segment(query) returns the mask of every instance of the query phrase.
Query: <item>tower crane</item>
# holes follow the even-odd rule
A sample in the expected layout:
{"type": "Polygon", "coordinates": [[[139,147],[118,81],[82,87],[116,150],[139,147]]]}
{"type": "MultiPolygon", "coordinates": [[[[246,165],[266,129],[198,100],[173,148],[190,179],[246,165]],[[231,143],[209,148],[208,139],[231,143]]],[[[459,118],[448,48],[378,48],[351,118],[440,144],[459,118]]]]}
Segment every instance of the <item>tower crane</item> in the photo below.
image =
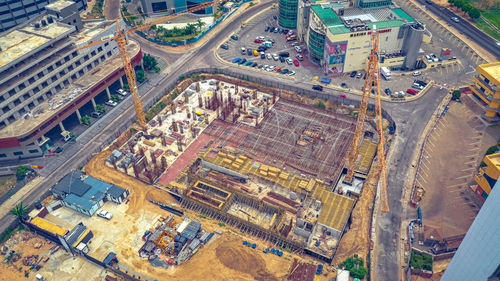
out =
{"type": "Polygon", "coordinates": [[[345,177],[344,182],[348,184],[352,184],[355,168],[358,161],[360,147],[363,134],[364,125],[366,117],[366,112],[368,105],[371,91],[374,87],[376,111],[376,124],[378,137],[377,152],[379,177],[379,181],[381,205],[381,210],[388,213],[389,209],[387,194],[386,164],[385,155],[385,148],[383,130],[380,86],[379,67],[379,56],[378,52],[379,46],[379,34],[374,26],[371,34],[372,50],[369,56],[366,79],[364,84],[361,102],[353,140],[347,159],[347,173],[345,177]]]}
{"type": "Polygon", "coordinates": [[[127,40],[126,35],[133,32],[147,29],[154,25],[176,18],[180,16],[198,11],[217,4],[222,0],[213,0],[215,1],[206,2],[189,8],[184,11],[157,18],[149,22],[126,29],[120,29],[119,18],[113,20],[116,25],[116,31],[114,35],[106,36],[97,41],[81,47],[77,48],[79,50],[109,41],[115,40],[118,46],[121,59],[122,59],[131,94],[133,98],[133,103],[140,127],[144,130],[146,129],[146,119],[142,102],[137,92],[137,86],[135,75],[127,49],[127,40]]]}

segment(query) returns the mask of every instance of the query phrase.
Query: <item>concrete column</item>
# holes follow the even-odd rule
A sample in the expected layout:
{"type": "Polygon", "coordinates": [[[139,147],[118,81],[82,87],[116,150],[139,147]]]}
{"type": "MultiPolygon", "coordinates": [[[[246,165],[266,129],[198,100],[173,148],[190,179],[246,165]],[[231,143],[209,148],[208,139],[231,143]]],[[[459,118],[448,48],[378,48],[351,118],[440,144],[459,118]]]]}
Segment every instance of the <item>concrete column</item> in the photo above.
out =
{"type": "Polygon", "coordinates": [[[91,100],[94,110],[96,110],[96,103],[94,98],[91,99],[91,100]]]}
{"type": "Polygon", "coordinates": [[[106,92],[109,100],[111,100],[111,96],[110,91],[108,86],[106,89],[106,92]]]}
{"type": "Polygon", "coordinates": [[[144,64],[142,59],[141,62],[141,66],[142,70],[146,70],[144,68],[144,64]]]}
{"type": "Polygon", "coordinates": [[[120,82],[121,87],[123,90],[123,85],[124,85],[122,77],[121,76],[119,80],[120,82]]]}
{"type": "Polygon", "coordinates": [[[81,120],[82,117],[79,111],[79,110],[78,108],[75,112],[77,116],[78,120],[80,124],[82,123],[81,120]]]}
{"type": "Polygon", "coordinates": [[[62,122],[60,122],[59,125],[61,130],[64,131],[65,131],[65,129],[62,122]]]}

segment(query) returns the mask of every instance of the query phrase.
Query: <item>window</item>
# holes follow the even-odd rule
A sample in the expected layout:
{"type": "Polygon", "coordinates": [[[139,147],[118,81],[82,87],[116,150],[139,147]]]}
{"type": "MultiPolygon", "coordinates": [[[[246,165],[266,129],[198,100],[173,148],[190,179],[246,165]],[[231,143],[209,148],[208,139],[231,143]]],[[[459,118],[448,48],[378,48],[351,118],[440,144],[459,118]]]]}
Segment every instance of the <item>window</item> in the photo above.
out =
{"type": "MultiPolygon", "coordinates": [[[[53,71],[54,68],[53,65],[51,65],[47,68],[49,72],[53,71]]],[[[40,76],[38,77],[43,77],[43,73],[42,72],[38,74],[40,76]]]]}
{"type": "Polygon", "coordinates": [[[29,94],[24,94],[23,97],[24,100],[26,100],[31,97],[30,96],[29,94]]]}
{"type": "Polygon", "coordinates": [[[65,57],[64,58],[65,62],[69,61],[70,59],[69,55],[65,57]]]}
{"type": "Polygon", "coordinates": [[[47,87],[48,85],[47,79],[46,81],[45,81],[42,83],[42,87],[47,87]]]}
{"type": "Polygon", "coordinates": [[[63,64],[59,61],[56,62],[56,67],[58,67],[62,65],[63,64]]]}
{"type": "Polygon", "coordinates": [[[31,84],[33,84],[35,82],[35,78],[33,77],[32,77],[27,81],[31,84]]]}
{"type": "Polygon", "coordinates": [[[16,156],[23,155],[23,152],[22,151],[19,151],[12,153],[16,156]]]}
{"type": "Polygon", "coordinates": [[[29,150],[29,153],[35,154],[33,153],[38,153],[39,151],[35,149],[31,150],[29,150]]]}
{"type": "Polygon", "coordinates": [[[81,62],[79,60],[75,62],[75,64],[77,67],[81,65],[81,62]]]}
{"type": "Polygon", "coordinates": [[[17,106],[22,103],[21,102],[19,99],[18,100],[17,98],[14,102],[14,105],[17,106]]]}
{"type": "Polygon", "coordinates": [[[27,87],[25,86],[24,81],[22,84],[21,82],[18,86],[21,91],[23,89],[27,87]]]}
{"type": "Polygon", "coordinates": [[[104,49],[100,46],[101,47],[98,47],[97,51],[100,52],[104,49]]]}
{"type": "Polygon", "coordinates": [[[107,47],[109,44],[109,42],[105,42],[104,46],[107,47]]]}
{"type": "Polygon", "coordinates": [[[85,55],[84,57],[84,61],[87,61],[89,59],[89,55],[85,55]]]}
{"type": "Polygon", "coordinates": [[[96,55],[96,51],[95,50],[91,52],[91,56],[95,56],[96,55]]]}
{"type": "Polygon", "coordinates": [[[15,93],[16,92],[15,89],[11,89],[10,91],[9,89],[9,96],[13,96],[15,93]]]}
{"type": "Polygon", "coordinates": [[[4,158],[8,156],[7,155],[3,153],[1,153],[0,156],[0,158],[4,158]]]}
{"type": "Polygon", "coordinates": [[[73,51],[75,52],[72,52],[71,56],[72,54],[72,57],[76,57],[77,55],[77,51],[73,51]]]}

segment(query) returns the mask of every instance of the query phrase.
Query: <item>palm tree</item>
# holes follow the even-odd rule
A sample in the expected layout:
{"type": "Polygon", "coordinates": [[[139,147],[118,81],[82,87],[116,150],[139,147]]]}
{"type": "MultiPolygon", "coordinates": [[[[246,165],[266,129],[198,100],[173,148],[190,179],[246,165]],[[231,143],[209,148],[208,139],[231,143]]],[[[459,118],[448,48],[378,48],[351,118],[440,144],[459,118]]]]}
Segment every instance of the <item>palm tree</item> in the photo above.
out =
{"type": "Polygon", "coordinates": [[[21,201],[20,203],[13,208],[10,212],[11,214],[16,216],[18,219],[18,220],[22,222],[23,221],[23,217],[27,214],[28,210],[28,208],[23,206],[21,201]]]}
{"type": "Polygon", "coordinates": [[[191,35],[195,33],[196,31],[196,25],[189,23],[185,28],[187,34],[191,34],[191,35]]]}
{"type": "Polygon", "coordinates": [[[199,31],[201,31],[201,28],[205,25],[205,21],[204,23],[201,19],[198,19],[196,24],[198,27],[199,31]]]}

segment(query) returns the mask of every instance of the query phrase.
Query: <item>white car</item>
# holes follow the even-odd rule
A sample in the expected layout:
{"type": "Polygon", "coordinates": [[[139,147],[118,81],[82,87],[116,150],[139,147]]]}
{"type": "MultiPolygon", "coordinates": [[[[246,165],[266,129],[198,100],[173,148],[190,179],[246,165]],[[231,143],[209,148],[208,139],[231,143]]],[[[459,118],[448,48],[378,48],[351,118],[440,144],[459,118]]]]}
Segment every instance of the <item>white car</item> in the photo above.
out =
{"type": "Polygon", "coordinates": [[[296,46],[294,47],[297,52],[300,53],[301,53],[301,49],[300,46],[296,46]]]}
{"type": "Polygon", "coordinates": [[[293,35],[294,31],[293,33],[293,30],[289,30],[288,35],[293,35]]]}
{"type": "Polygon", "coordinates": [[[292,65],[293,64],[293,60],[289,58],[287,58],[286,61],[289,65],[292,65]]]}
{"type": "Polygon", "coordinates": [[[262,41],[266,39],[265,38],[264,36],[259,36],[255,38],[259,39],[262,40],[262,41]]]}
{"type": "Polygon", "coordinates": [[[292,76],[296,74],[295,73],[293,70],[287,73],[288,76],[292,76]]]}
{"type": "Polygon", "coordinates": [[[276,54],[272,54],[273,59],[276,61],[280,60],[279,59],[279,56],[276,54]]]}
{"type": "Polygon", "coordinates": [[[267,66],[269,67],[265,70],[269,72],[274,70],[275,67],[273,66],[267,66]]]}
{"type": "Polygon", "coordinates": [[[98,216],[106,219],[109,220],[113,217],[112,213],[108,212],[104,210],[100,210],[97,214],[98,216]]]}
{"type": "Polygon", "coordinates": [[[117,92],[118,94],[122,96],[126,96],[127,94],[127,92],[122,89],[118,89],[117,92]]]}
{"type": "Polygon", "coordinates": [[[109,100],[104,103],[109,106],[115,107],[117,104],[115,101],[109,100]]]}
{"type": "Polygon", "coordinates": [[[270,65],[265,65],[260,68],[263,70],[267,70],[267,69],[269,66],[270,65]]]}
{"type": "Polygon", "coordinates": [[[416,76],[420,76],[422,73],[420,71],[416,71],[411,75],[416,76]]]}
{"type": "Polygon", "coordinates": [[[270,60],[272,59],[272,55],[268,53],[267,55],[266,53],[266,57],[269,61],[270,60]]]}

